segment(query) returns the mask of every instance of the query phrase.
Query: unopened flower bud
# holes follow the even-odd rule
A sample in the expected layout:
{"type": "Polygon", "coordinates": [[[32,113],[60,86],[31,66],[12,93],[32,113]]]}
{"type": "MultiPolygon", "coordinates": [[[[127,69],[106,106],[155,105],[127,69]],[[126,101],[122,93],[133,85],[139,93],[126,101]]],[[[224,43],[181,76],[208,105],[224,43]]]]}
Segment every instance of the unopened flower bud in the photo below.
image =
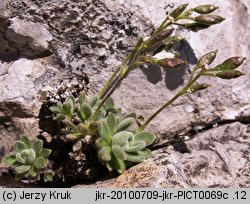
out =
{"type": "Polygon", "coordinates": [[[204,68],[205,65],[209,65],[213,62],[216,57],[218,50],[214,50],[216,51],[212,51],[208,53],[201,57],[199,61],[197,62],[197,66],[203,68],[204,68]]]}
{"type": "Polygon", "coordinates": [[[209,14],[213,12],[214,11],[219,8],[220,7],[218,7],[211,5],[201,5],[199,6],[194,8],[194,10],[196,13],[203,14],[209,14]]]}
{"type": "Polygon", "coordinates": [[[161,59],[156,61],[156,63],[164,68],[176,68],[186,63],[187,62],[185,62],[180,58],[176,57],[174,58],[167,58],[161,59]]]}
{"type": "Polygon", "coordinates": [[[197,83],[193,85],[188,91],[190,93],[194,93],[198,91],[203,90],[209,87],[210,85],[202,83],[202,84],[197,83]]]}
{"type": "Polygon", "coordinates": [[[224,79],[231,79],[240,77],[241,76],[245,74],[237,70],[223,70],[225,71],[221,71],[214,74],[215,77],[218,77],[224,79]]]}
{"type": "Polygon", "coordinates": [[[187,8],[188,4],[183,4],[181,5],[175,9],[175,10],[170,13],[170,17],[171,15],[174,19],[181,15],[186,8],[187,8]]]}
{"type": "Polygon", "coordinates": [[[217,15],[201,15],[196,17],[195,16],[194,20],[199,23],[207,25],[212,25],[220,23],[224,20],[226,20],[222,17],[217,15]]]}
{"type": "Polygon", "coordinates": [[[207,28],[211,26],[209,25],[207,25],[195,22],[196,23],[191,23],[183,24],[183,28],[184,26],[185,28],[190,30],[194,32],[196,32],[207,28]]]}
{"type": "Polygon", "coordinates": [[[231,70],[235,69],[241,65],[245,60],[247,58],[243,57],[232,57],[226,60],[222,63],[216,66],[215,69],[219,71],[220,70],[231,70]]]}
{"type": "Polygon", "coordinates": [[[152,38],[148,43],[148,47],[151,47],[156,45],[160,45],[162,41],[169,37],[170,35],[171,37],[171,35],[175,29],[172,27],[170,27],[166,29],[161,32],[152,38]]]}

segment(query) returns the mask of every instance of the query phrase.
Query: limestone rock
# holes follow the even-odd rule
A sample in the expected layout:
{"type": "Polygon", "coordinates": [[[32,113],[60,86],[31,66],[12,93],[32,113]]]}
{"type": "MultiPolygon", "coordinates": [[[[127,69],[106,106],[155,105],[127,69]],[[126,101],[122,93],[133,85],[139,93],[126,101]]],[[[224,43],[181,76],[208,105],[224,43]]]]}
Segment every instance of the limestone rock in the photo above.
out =
{"type": "MultiPolygon", "coordinates": [[[[97,0],[75,1],[71,0],[53,1],[45,0],[41,1],[29,0],[16,1],[12,0],[2,0],[0,6],[0,158],[11,150],[14,141],[24,134],[34,138],[40,131],[49,134],[53,134],[54,124],[47,116],[48,108],[44,101],[49,93],[56,98],[58,89],[67,89],[63,96],[70,94],[69,90],[73,87],[81,85],[90,95],[98,92],[112,72],[132,48],[138,37],[145,37],[164,19],[166,12],[186,1],[164,0],[160,2],[153,0],[137,0],[129,1],[97,0]]],[[[141,187],[217,187],[250,187],[247,178],[249,174],[249,143],[248,126],[236,122],[249,123],[250,119],[250,105],[249,58],[240,69],[246,73],[244,77],[234,80],[223,81],[218,79],[203,79],[204,82],[211,83],[212,87],[202,92],[180,98],[170,107],[159,115],[147,129],[157,134],[157,141],[153,148],[157,149],[154,158],[132,168],[116,179],[97,184],[94,186],[141,187]],[[190,137],[195,139],[181,143],[172,144],[176,139],[190,137]],[[242,139],[241,135],[246,135],[246,139],[242,139]]],[[[208,0],[196,1],[192,0],[189,7],[204,3],[219,6],[220,10],[216,11],[225,17],[226,21],[209,29],[195,33],[182,29],[178,29],[175,34],[185,36],[187,41],[179,46],[182,58],[190,62],[190,67],[183,69],[165,71],[156,66],[142,66],[134,70],[114,94],[115,102],[128,112],[135,111],[146,118],[165,102],[177,93],[188,79],[188,74],[198,58],[207,52],[219,48],[219,52],[215,64],[235,55],[248,57],[250,41],[249,30],[249,0],[232,1],[228,0],[223,1],[208,0]]]]}
{"type": "Polygon", "coordinates": [[[6,36],[10,42],[11,43],[11,47],[13,47],[17,48],[22,55],[31,57],[44,55],[42,56],[48,55],[49,49],[49,42],[52,41],[53,37],[52,36],[44,24],[39,23],[35,23],[31,21],[22,20],[17,17],[15,17],[8,20],[9,25],[7,30],[6,32],[6,36]]]}

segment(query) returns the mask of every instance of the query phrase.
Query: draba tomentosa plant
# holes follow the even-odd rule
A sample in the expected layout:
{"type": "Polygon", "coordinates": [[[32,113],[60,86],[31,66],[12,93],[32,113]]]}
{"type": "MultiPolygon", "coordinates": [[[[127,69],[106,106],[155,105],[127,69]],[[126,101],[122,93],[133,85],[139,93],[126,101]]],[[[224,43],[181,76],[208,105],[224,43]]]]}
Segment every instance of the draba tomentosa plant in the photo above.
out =
{"type": "Polygon", "coordinates": [[[128,130],[131,125],[135,122],[135,118],[131,117],[132,114],[125,116],[122,120],[120,116],[116,116],[111,113],[105,118],[101,121],[98,130],[99,137],[96,141],[96,145],[98,153],[98,156],[105,164],[109,171],[116,169],[120,174],[125,171],[127,166],[131,166],[131,163],[138,163],[143,161],[147,158],[150,158],[152,155],[151,151],[146,147],[152,144],[155,140],[155,136],[151,133],[143,131],[138,133],[128,130]]]}
{"type": "Polygon", "coordinates": [[[117,113],[120,111],[114,108],[114,102],[112,98],[109,98],[101,108],[97,118],[94,121],[90,119],[100,103],[100,99],[96,96],[89,99],[85,96],[82,92],[77,100],[74,96],[69,96],[64,103],[58,102],[56,106],[49,107],[50,109],[55,115],[54,119],[65,124],[66,128],[62,130],[66,135],[66,139],[72,141],[83,138],[88,135],[93,136],[97,135],[98,121],[101,119],[106,117],[109,113],[117,113]]]}
{"type": "Polygon", "coordinates": [[[56,114],[55,119],[61,121],[65,124],[69,134],[65,137],[76,139],[83,138],[88,135],[93,136],[95,141],[93,144],[97,150],[98,157],[103,164],[105,164],[109,171],[115,170],[121,173],[134,163],[138,163],[152,156],[151,151],[146,147],[153,143],[156,137],[152,133],[143,131],[151,121],[163,110],[173,103],[176,99],[185,94],[192,93],[209,88],[209,84],[196,82],[202,77],[210,76],[211,77],[217,77],[223,79],[233,79],[245,74],[235,69],[243,63],[246,58],[238,57],[232,57],[215,66],[210,66],[216,57],[218,50],[208,52],[200,58],[192,70],[189,80],[182,90],[171,99],[164,104],[143,123],[137,129],[134,124],[132,131],[129,127],[137,120],[135,112],[125,117],[120,108],[116,110],[111,96],[124,79],[128,76],[129,72],[134,69],[139,65],[146,64],[155,64],[167,69],[174,69],[188,64],[181,59],[174,49],[175,45],[181,42],[183,38],[179,36],[173,35],[176,26],[180,26],[195,32],[208,28],[213,25],[221,23],[224,19],[220,16],[211,14],[218,8],[212,5],[201,5],[191,9],[187,9],[188,4],[183,4],[171,12],[157,29],[153,32],[151,36],[144,39],[140,38],[132,51],[117,68],[97,96],[94,96],[95,103],[88,101],[84,103],[83,95],[80,96],[76,104],[76,99],[71,96],[62,104],[58,103],[56,106],[49,109],[56,114]],[[169,57],[169,53],[173,53],[174,57],[169,57]]]}
{"type": "Polygon", "coordinates": [[[21,179],[25,177],[29,179],[35,180],[39,180],[40,178],[40,173],[44,174],[44,180],[45,182],[52,181],[52,177],[54,176],[54,172],[51,170],[47,168],[49,162],[48,158],[51,153],[51,150],[43,148],[43,141],[38,139],[34,140],[33,142],[29,140],[25,135],[21,139],[16,141],[14,147],[14,151],[12,152],[8,155],[3,158],[3,160],[6,164],[11,166],[14,168],[14,172],[16,177],[16,179],[21,179]]]}
{"type": "MultiPolygon", "coordinates": [[[[149,146],[154,143],[156,137],[145,129],[152,120],[166,108],[182,95],[188,94],[192,94],[209,87],[209,84],[198,82],[201,77],[214,77],[224,79],[233,79],[241,76],[245,74],[235,69],[244,62],[245,58],[236,56],[227,59],[223,62],[217,65],[212,65],[219,50],[214,50],[207,53],[201,57],[191,71],[189,79],[184,86],[174,97],[167,101],[154,113],[144,121],[141,117],[137,117],[135,113],[124,114],[120,108],[116,108],[113,100],[111,96],[129,74],[133,70],[140,65],[149,64],[153,64],[158,65],[165,69],[176,69],[189,63],[180,58],[180,54],[175,48],[179,43],[183,41],[183,37],[175,35],[175,31],[178,26],[196,32],[206,29],[221,22],[225,19],[220,16],[211,14],[219,7],[212,5],[201,5],[194,8],[187,9],[188,4],[183,4],[168,14],[159,27],[148,37],[140,38],[133,49],[113,73],[109,79],[97,95],[90,98],[82,94],[78,97],[69,96],[64,103],[59,102],[54,106],[49,108],[54,114],[54,119],[64,124],[63,135],[66,140],[75,143],[83,139],[87,139],[96,151],[100,162],[106,166],[109,171],[115,170],[122,174],[127,168],[152,156],[149,146]]],[[[32,177],[38,175],[34,170],[45,169],[48,160],[30,147],[25,146],[23,141],[21,149],[19,147],[20,141],[18,141],[17,150],[9,156],[5,157],[6,163],[17,166],[15,169],[19,177],[30,175],[32,177]],[[38,164],[37,160],[43,164],[38,164]]]]}

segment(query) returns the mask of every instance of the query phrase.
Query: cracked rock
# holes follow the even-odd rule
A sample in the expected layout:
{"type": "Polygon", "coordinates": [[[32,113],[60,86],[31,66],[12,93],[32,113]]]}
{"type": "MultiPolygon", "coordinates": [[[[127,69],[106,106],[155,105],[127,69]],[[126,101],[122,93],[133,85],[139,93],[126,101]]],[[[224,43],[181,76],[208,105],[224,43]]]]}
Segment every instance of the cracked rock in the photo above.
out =
{"type": "MultiPolygon", "coordinates": [[[[49,93],[56,99],[61,98],[57,95],[57,89],[65,89],[65,84],[69,87],[78,87],[81,83],[83,91],[88,89],[88,95],[96,94],[123,58],[132,48],[138,37],[145,37],[164,19],[166,12],[186,1],[163,0],[159,3],[154,0],[135,0],[131,1],[93,0],[80,1],[70,0],[45,0],[41,1],[33,0],[1,0],[0,5],[0,140],[0,154],[2,155],[10,151],[15,140],[26,134],[34,138],[41,130],[49,134],[53,132],[54,124],[43,115],[47,108],[43,101],[49,93]]],[[[98,183],[93,186],[133,187],[249,187],[249,146],[248,124],[244,125],[235,121],[249,122],[250,110],[249,58],[239,69],[247,74],[237,80],[204,79],[204,82],[212,85],[209,89],[192,95],[185,96],[179,99],[156,118],[147,129],[157,134],[155,157],[128,170],[116,179],[98,183]],[[181,135],[187,136],[189,132],[193,132],[194,140],[174,144],[169,141],[181,135]],[[234,123],[216,127],[216,123],[222,121],[233,121],[234,123]],[[211,128],[200,133],[209,124],[213,124],[211,128]],[[165,147],[170,142],[172,146],[165,147]]],[[[221,7],[217,12],[223,15],[226,19],[222,24],[214,26],[206,30],[195,33],[180,29],[175,32],[188,40],[179,46],[182,58],[190,62],[190,67],[176,70],[164,70],[156,66],[144,66],[132,71],[128,77],[114,94],[115,103],[127,112],[135,111],[146,118],[181,89],[187,80],[190,70],[200,56],[212,50],[219,49],[218,57],[215,63],[219,63],[225,59],[234,55],[248,57],[250,44],[249,25],[249,0],[230,1],[202,0],[198,4],[212,4],[221,7]]],[[[196,0],[189,1],[191,6],[198,5],[196,0]]]]}

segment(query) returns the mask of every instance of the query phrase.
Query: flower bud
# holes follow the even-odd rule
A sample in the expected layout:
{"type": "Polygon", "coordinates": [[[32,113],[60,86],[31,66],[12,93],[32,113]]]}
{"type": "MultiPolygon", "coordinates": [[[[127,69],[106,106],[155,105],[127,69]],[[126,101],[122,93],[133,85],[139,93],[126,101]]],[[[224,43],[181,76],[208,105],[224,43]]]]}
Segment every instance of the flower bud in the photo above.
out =
{"type": "Polygon", "coordinates": [[[223,70],[225,71],[221,71],[214,74],[215,77],[218,77],[224,79],[231,79],[240,77],[241,76],[245,74],[237,70],[223,70]]]}
{"type": "Polygon", "coordinates": [[[243,57],[232,57],[226,60],[222,63],[216,66],[215,69],[219,71],[220,70],[231,70],[235,69],[241,65],[245,60],[247,58],[243,57]]]}
{"type": "Polygon", "coordinates": [[[211,85],[205,84],[201,84],[197,83],[193,85],[188,91],[190,93],[194,93],[198,91],[203,90],[209,87],[211,85]]]}
{"type": "Polygon", "coordinates": [[[205,65],[209,65],[213,62],[216,57],[218,50],[214,50],[216,51],[212,51],[208,53],[201,57],[199,61],[197,62],[197,66],[203,68],[204,68],[205,65]]]}
{"type": "Polygon", "coordinates": [[[206,29],[207,28],[211,26],[209,25],[201,24],[196,22],[195,23],[191,23],[183,24],[182,26],[186,28],[187,29],[192,30],[190,31],[196,32],[200,30],[206,29]]]}
{"type": "Polygon", "coordinates": [[[209,14],[213,12],[214,11],[219,8],[220,7],[218,7],[211,5],[202,5],[195,7],[194,10],[196,13],[203,14],[209,14]]]}
{"type": "Polygon", "coordinates": [[[156,63],[157,64],[163,67],[164,68],[176,68],[186,63],[187,62],[184,62],[181,58],[175,57],[173,58],[166,58],[157,60],[156,63]]]}
{"type": "Polygon", "coordinates": [[[201,15],[196,17],[195,16],[194,20],[199,23],[207,25],[212,25],[220,23],[224,20],[226,20],[222,17],[217,15],[201,15]]]}
{"type": "Polygon", "coordinates": [[[170,36],[171,36],[171,35],[175,29],[172,27],[170,27],[166,29],[161,32],[155,36],[153,37],[152,38],[148,43],[148,47],[152,47],[153,46],[158,45],[164,40],[170,36]]]}
{"type": "Polygon", "coordinates": [[[171,12],[170,15],[171,16],[175,19],[176,18],[181,15],[186,8],[187,8],[188,4],[183,4],[181,5],[171,12]]]}

